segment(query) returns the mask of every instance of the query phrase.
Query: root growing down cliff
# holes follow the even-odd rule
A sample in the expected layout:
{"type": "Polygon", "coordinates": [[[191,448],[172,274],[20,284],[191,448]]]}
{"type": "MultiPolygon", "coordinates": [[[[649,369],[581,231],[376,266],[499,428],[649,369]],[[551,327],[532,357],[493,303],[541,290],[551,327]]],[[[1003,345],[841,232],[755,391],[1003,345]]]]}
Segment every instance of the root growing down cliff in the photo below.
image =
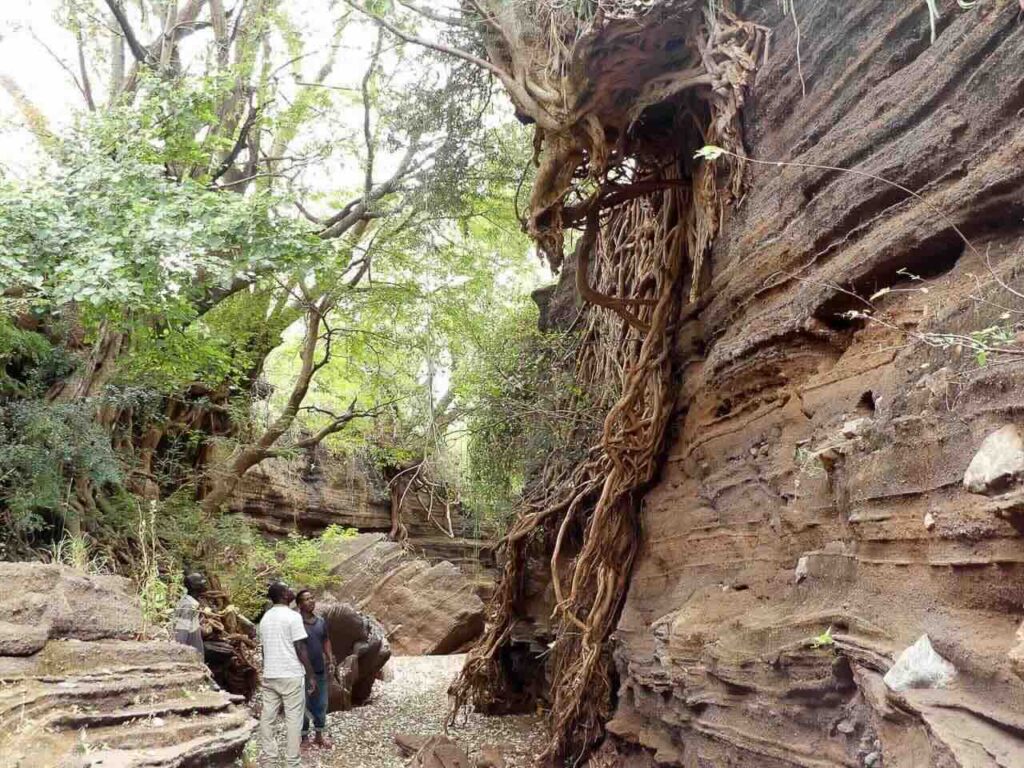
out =
{"type": "Polygon", "coordinates": [[[639,541],[639,497],[656,474],[675,403],[672,352],[675,327],[684,304],[699,302],[704,259],[720,225],[722,207],[739,191],[743,164],[739,158],[718,178],[710,164],[693,164],[692,153],[707,142],[728,147],[741,158],[743,149],[738,116],[763,43],[763,30],[723,10],[712,16],[698,3],[670,3],[630,14],[599,2],[591,19],[570,18],[570,12],[537,2],[534,25],[509,11],[485,15],[490,35],[489,54],[512,84],[509,90],[521,112],[535,121],[538,171],[525,224],[553,265],[561,266],[567,230],[578,229],[573,256],[578,294],[587,304],[575,379],[608,409],[599,439],[578,466],[550,469],[535,483],[506,539],[505,568],[491,608],[491,623],[451,690],[457,709],[469,702],[486,709],[499,708],[510,683],[500,657],[511,638],[521,600],[530,541],[546,533],[553,544],[549,563],[556,601],[550,685],[552,739],[543,759],[550,764],[575,763],[595,745],[611,712],[613,671],[608,639],[618,619],[639,541]]]}

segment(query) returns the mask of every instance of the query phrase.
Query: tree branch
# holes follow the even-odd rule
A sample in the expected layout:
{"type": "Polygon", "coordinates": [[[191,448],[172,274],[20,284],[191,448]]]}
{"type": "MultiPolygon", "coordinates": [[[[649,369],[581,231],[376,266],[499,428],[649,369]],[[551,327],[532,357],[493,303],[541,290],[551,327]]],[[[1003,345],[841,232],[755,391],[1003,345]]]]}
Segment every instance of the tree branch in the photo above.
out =
{"type": "Polygon", "coordinates": [[[402,182],[426,162],[427,157],[414,163],[413,158],[418,146],[414,141],[408,148],[393,175],[386,181],[376,186],[360,200],[351,202],[340,212],[328,220],[326,228],[318,234],[323,239],[336,238],[346,233],[350,228],[369,214],[371,204],[398,190],[402,182]]]}
{"type": "Polygon", "coordinates": [[[95,111],[96,105],[88,72],[88,68],[85,56],[84,41],[81,33],[79,30],[76,34],[78,64],[81,78],[81,89],[88,107],[90,111],[95,111]]]}
{"type": "Polygon", "coordinates": [[[250,132],[255,124],[259,114],[259,108],[254,106],[250,105],[248,113],[244,122],[240,129],[234,145],[210,179],[211,185],[219,179],[233,167],[242,150],[246,147],[249,137],[250,132]]]}
{"type": "Polygon", "coordinates": [[[104,0],[109,8],[123,33],[124,37],[133,56],[140,65],[146,66],[154,64],[154,59],[150,51],[141,44],[124,11],[119,0],[104,0]]]}
{"type": "Polygon", "coordinates": [[[403,31],[394,24],[365,8],[353,0],[344,0],[347,4],[390,32],[401,40],[413,44],[466,61],[490,73],[499,79],[516,101],[524,107],[541,127],[550,130],[555,130],[559,127],[557,122],[541,107],[520,81],[504,70],[490,62],[466,51],[431,41],[403,31]]]}

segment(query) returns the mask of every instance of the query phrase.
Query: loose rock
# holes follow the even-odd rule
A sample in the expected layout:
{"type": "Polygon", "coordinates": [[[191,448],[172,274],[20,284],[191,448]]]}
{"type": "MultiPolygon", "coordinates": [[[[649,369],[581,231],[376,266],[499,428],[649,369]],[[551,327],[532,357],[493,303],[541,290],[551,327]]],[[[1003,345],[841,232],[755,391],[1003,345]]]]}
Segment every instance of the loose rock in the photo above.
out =
{"type": "Polygon", "coordinates": [[[1012,481],[1024,476],[1024,441],[1015,425],[1006,425],[987,436],[965,472],[963,484],[971,493],[988,494],[999,491],[1012,481]]]}
{"type": "Polygon", "coordinates": [[[453,740],[445,736],[432,736],[414,756],[410,763],[410,768],[470,768],[469,756],[453,740]]]}
{"type": "Polygon", "coordinates": [[[842,428],[842,433],[845,438],[852,439],[864,433],[871,422],[870,419],[862,417],[845,422],[842,428]]]}
{"type": "Polygon", "coordinates": [[[488,744],[481,747],[480,754],[476,761],[476,768],[506,768],[507,762],[504,754],[507,748],[497,745],[488,744]]]}
{"type": "Polygon", "coordinates": [[[481,634],[484,627],[484,604],[476,593],[476,585],[453,564],[446,562],[431,564],[410,554],[398,543],[387,540],[380,534],[363,534],[334,542],[325,549],[325,558],[330,568],[333,583],[327,590],[333,600],[357,606],[374,617],[385,627],[392,650],[399,655],[429,655],[454,653],[481,634]]]}
{"type": "Polygon", "coordinates": [[[799,583],[807,577],[808,573],[808,560],[807,556],[803,556],[798,559],[796,567],[794,572],[795,582],[799,583]]]}
{"type": "Polygon", "coordinates": [[[883,678],[884,683],[893,691],[901,691],[912,688],[941,688],[949,684],[956,675],[956,668],[934,651],[927,635],[922,635],[917,641],[902,652],[893,666],[883,678]]]}
{"type": "Polygon", "coordinates": [[[1008,654],[1012,667],[1017,675],[1024,679],[1024,623],[1023,621],[1016,633],[1016,646],[1010,650],[1008,654]]]}

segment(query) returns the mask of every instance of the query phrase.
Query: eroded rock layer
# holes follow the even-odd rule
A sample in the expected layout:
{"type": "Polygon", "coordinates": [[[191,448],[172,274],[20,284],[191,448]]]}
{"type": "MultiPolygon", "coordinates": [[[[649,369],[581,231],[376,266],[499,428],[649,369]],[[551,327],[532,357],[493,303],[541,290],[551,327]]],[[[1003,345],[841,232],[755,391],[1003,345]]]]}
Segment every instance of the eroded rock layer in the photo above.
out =
{"type": "Polygon", "coordinates": [[[401,517],[410,549],[431,562],[452,562],[474,580],[481,594],[486,597],[493,587],[495,543],[473,530],[472,521],[463,516],[448,517],[443,504],[425,505],[419,494],[405,491],[404,478],[398,478],[395,490],[373,469],[357,458],[336,456],[321,446],[296,457],[268,459],[250,470],[242,479],[230,505],[232,511],[244,514],[261,530],[273,536],[285,536],[291,533],[315,536],[331,525],[356,529],[365,533],[390,531],[393,525],[392,506],[398,500],[401,504],[401,517]]]}
{"type": "Polygon", "coordinates": [[[0,765],[30,768],[49,766],[97,766],[125,768],[229,765],[239,755],[256,724],[236,697],[211,689],[206,668],[193,649],[177,643],[137,639],[146,635],[142,614],[130,594],[128,582],[120,578],[87,576],[63,567],[24,563],[0,563],[0,717],[0,765]]]}
{"type": "Polygon", "coordinates": [[[774,26],[771,47],[743,116],[752,157],[858,169],[919,191],[925,202],[869,177],[823,169],[751,165],[746,196],[726,217],[703,293],[706,309],[678,330],[679,413],[661,477],[643,501],[643,541],[614,643],[620,683],[616,715],[608,725],[622,751],[643,746],[637,758],[671,766],[1024,766],[1024,695],[1019,628],[1024,610],[1024,495],[1013,457],[1000,457],[998,484],[964,486],[965,472],[988,435],[1023,422],[1024,364],[1019,357],[1024,257],[1024,32],[1018,2],[984,2],[967,12],[947,7],[931,45],[925,3],[805,1],[796,4],[806,96],[802,98],[793,22],[765,4],[747,15],[774,26]],[[898,653],[924,634],[959,673],[949,688],[891,692],[881,680],[898,653]],[[831,627],[831,641],[811,642],[831,627]]]}
{"type": "Polygon", "coordinates": [[[476,592],[476,584],[450,562],[430,563],[417,557],[400,544],[388,540],[381,534],[362,534],[332,543],[324,550],[333,576],[327,591],[334,600],[349,604],[371,615],[384,626],[392,650],[398,655],[446,654],[458,651],[481,634],[484,627],[484,604],[476,592]]]}
{"type": "Polygon", "coordinates": [[[386,484],[358,461],[340,459],[321,447],[296,457],[268,459],[255,467],[243,477],[230,504],[231,511],[244,513],[261,529],[268,533],[281,536],[296,532],[308,535],[320,533],[330,525],[355,528],[366,531],[387,531],[391,528],[390,503],[386,484]]]}

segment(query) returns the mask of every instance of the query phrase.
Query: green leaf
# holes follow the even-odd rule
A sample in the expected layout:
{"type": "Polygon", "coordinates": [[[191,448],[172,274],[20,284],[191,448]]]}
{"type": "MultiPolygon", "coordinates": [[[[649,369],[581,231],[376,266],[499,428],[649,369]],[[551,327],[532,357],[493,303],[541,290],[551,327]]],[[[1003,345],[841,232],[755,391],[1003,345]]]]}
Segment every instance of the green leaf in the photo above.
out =
{"type": "Polygon", "coordinates": [[[810,647],[814,649],[825,647],[829,647],[834,645],[834,639],[832,635],[832,628],[830,625],[824,632],[810,640],[810,647]]]}
{"type": "Polygon", "coordinates": [[[694,158],[712,161],[716,160],[724,154],[728,154],[727,151],[720,147],[713,145],[706,145],[695,153],[694,158]]]}

